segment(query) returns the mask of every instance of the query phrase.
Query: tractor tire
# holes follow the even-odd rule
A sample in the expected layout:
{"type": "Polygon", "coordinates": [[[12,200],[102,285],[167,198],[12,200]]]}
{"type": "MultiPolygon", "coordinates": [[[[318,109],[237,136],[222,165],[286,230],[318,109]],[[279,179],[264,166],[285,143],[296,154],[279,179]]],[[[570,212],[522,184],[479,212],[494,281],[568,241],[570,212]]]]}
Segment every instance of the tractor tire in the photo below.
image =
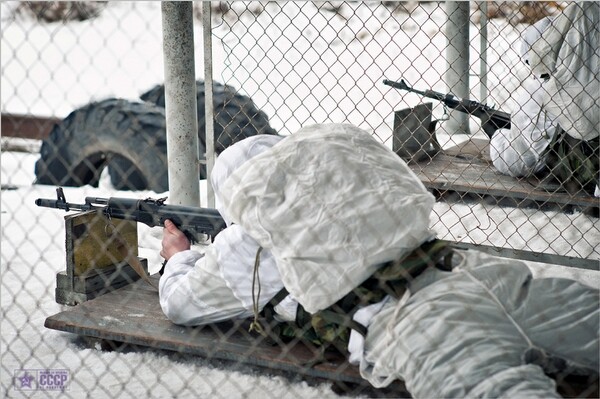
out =
{"type": "MultiPolygon", "coordinates": [[[[119,190],[149,190],[157,192],[168,192],[168,170],[167,157],[164,86],[159,85],[140,96],[144,102],[134,102],[121,99],[109,99],[89,104],[74,111],[62,121],[54,126],[48,139],[43,142],[40,152],[40,158],[35,165],[36,183],[68,186],[97,185],[103,169],[107,167],[113,186],[119,190]]],[[[270,126],[267,116],[256,108],[251,99],[237,93],[233,88],[216,83],[214,89],[215,113],[215,145],[217,154],[236,142],[258,134],[278,134],[270,126]]],[[[204,82],[198,81],[197,86],[199,153],[204,158],[205,144],[204,82]]],[[[206,178],[206,166],[201,164],[199,178],[206,178]]]]}
{"type": "MultiPolygon", "coordinates": [[[[214,126],[215,150],[218,155],[226,148],[235,143],[248,137],[260,134],[278,135],[276,131],[270,126],[268,118],[264,112],[259,110],[250,98],[240,94],[232,87],[215,82],[213,86],[214,110],[214,126]]],[[[203,159],[206,146],[205,129],[205,92],[204,81],[196,81],[199,148],[200,155],[203,159]]],[[[139,97],[143,100],[155,104],[161,107],[165,107],[165,94],[164,85],[157,85],[139,97]]],[[[206,167],[202,164],[201,177],[206,178],[206,167]]]]}
{"type": "Polygon", "coordinates": [[[115,188],[121,190],[151,190],[157,192],[164,192],[168,190],[168,175],[166,155],[166,130],[164,109],[146,102],[133,102],[121,99],[108,99],[99,102],[91,103],[72,112],[62,121],[54,126],[48,138],[43,142],[40,152],[40,158],[35,164],[36,183],[63,186],[77,186],[88,185],[97,186],[102,170],[108,166],[112,182],[115,188]]]}

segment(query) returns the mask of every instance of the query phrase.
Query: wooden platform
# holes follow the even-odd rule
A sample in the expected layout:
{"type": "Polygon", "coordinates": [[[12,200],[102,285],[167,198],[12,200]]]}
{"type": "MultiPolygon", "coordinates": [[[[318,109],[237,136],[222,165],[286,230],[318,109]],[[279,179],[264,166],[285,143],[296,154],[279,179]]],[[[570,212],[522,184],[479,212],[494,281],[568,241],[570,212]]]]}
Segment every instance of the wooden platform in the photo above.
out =
{"type": "Polygon", "coordinates": [[[446,196],[454,194],[453,198],[469,200],[493,199],[496,204],[520,207],[551,208],[565,211],[584,210],[597,215],[600,204],[599,199],[583,193],[575,195],[570,194],[553,182],[540,180],[533,177],[520,179],[501,174],[493,167],[489,154],[489,141],[481,139],[472,139],[462,144],[450,148],[434,156],[431,160],[409,165],[427,188],[441,196],[446,196]]]}
{"type": "MultiPolygon", "coordinates": [[[[78,305],[46,319],[44,327],[76,334],[84,338],[98,339],[116,348],[121,343],[183,353],[210,359],[226,360],[241,364],[255,366],[266,371],[301,376],[304,380],[322,382],[326,380],[333,383],[333,389],[348,395],[365,395],[369,397],[411,397],[400,380],[383,390],[376,390],[360,377],[357,367],[351,365],[341,356],[316,365],[310,365],[318,356],[317,352],[302,344],[289,345],[281,347],[273,345],[254,333],[248,333],[249,320],[214,324],[201,327],[184,327],[173,324],[164,315],[159,305],[157,291],[141,280],[78,305]]],[[[598,397],[598,376],[586,377],[563,376],[557,379],[559,393],[566,397],[598,397]]],[[[153,279],[158,282],[156,274],[153,279]]]]}
{"type": "MultiPolygon", "coordinates": [[[[134,283],[78,305],[46,319],[45,327],[105,341],[142,346],[199,356],[204,358],[226,360],[256,366],[272,371],[281,371],[303,376],[308,380],[330,380],[347,393],[359,393],[370,392],[370,395],[383,396],[405,397],[409,396],[400,382],[383,390],[374,390],[366,381],[361,378],[357,367],[351,365],[341,356],[313,366],[311,365],[318,356],[317,352],[302,344],[298,344],[282,347],[271,344],[256,333],[248,333],[249,320],[216,324],[199,327],[186,327],[175,325],[164,316],[159,304],[157,291],[141,280],[134,283]]],[[[151,277],[158,283],[158,276],[151,277]]]]}
{"type": "MultiPolygon", "coordinates": [[[[45,327],[107,342],[137,345],[198,356],[209,359],[220,359],[274,371],[291,373],[307,380],[329,380],[347,394],[362,394],[371,397],[410,397],[401,381],[384,390],[376,390],[360,377],[357,367],[348,364],[342,356],[323,363],[311,365],[319,356],[318,351],[302,344],[275,346],[256,334],[248,332],[249,320],[216,324],[192,328],[175,325],[165,317],[159,305],[157,291],[141,280],[80,304],[46,319],[45,327]]],[[[510,199],[517,205],[535,203],[543,205],[553,204],[559,207],[598,208],[598,199],[585,196],[574,197],[568,194],[554,191],[552,187],[500,175],[490,164],[481,148],[467,149],[463,147],[437,156],[429,162],[410,165],[427,187],[440,195],[456,194],[462,199],[473,194],[496,199],[510,199]]],[[[569,376],[557,380],[559,392],[566,397],[598,397],[598,377],[583,379],[569,376]]],[[[153,276],[154,281],[158,282],[158,276],[153,276]]]]}
{"type": "MultiPolygon", "coordinates": [[[[541,210],[549,210],[568,213],[581,212],[593,217],[600,217],[600,199],[581,193],[572,196],[557,184],[550,181],[542,181],[534,177],[519,179],[500,174],[493,166],[489,154],[489,140],[474,138],[453,147],[449,148],[427,160],[409,164],[411,168],[427,188],[441,201],[469,203],[480,203],[519,208],[531,208],[541,210]]],[[[600,265],[597,259],[586,259],[546,253],[539,253],[523,250],[457,242],[456,246],[465,249],[476,249],[498,256],[593,270],[600,270],[600,265]]]]}

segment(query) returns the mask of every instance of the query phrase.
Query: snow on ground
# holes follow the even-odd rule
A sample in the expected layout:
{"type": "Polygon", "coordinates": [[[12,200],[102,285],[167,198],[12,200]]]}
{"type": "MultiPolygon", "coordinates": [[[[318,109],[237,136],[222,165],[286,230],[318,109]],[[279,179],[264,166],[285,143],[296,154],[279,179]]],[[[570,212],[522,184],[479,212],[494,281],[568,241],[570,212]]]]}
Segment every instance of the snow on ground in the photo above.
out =
{"type": "MultiPolygon", "coordinates": [[[[204,397],[225,398],[242,397],[253,398],[286,397],[320,398],[335,396],[327,384],[311,386],[304,382],[291,382],[282,377],[269,375],[248,367],[236,366],[242,370],[237,372],[233,366],[222,362],[152,350],[123,353],[112,353],[87,347],[72,334],[46,329],[44,325],[45,318],[68,308],[54,302],[55,274],[65,269],[64,230],[64,212],[38,207],[33,202],[38,198],[54,198],[56,194],[53,186],[33,185],[33,166],[39,155],[26,153],[1,152],[2,186],[13,186],[12,190],[3,190],[1,198],[2,264],[2,286],[1,295],[2,313],[1,330],[2,336],[1,387],[4,397],[22,398],[25,392],[14,389],[13,376],[21,369],[68,369],[72,379],[67,393],[72,397],[204,397]]],[[[68,202],[82,202],[85,196],[157,197],[155,192],[117,192],[105,181],[98,187],[64,188],[68,202]]],[[[157,272],[162,262],[159,255],[161,229],[139,228],[140,240],[140,256],[148,258],[151,272],[157,272]]],[[[46,397],[47,392],[26,392],[29,397],[46,397]]]]}
{"type": "MultiPolygon", "coordinates": [[[[321,398],[335,396],[328,384],[310,386],[303,382],[292,382],[282,377],[262,374],[259,370],[241,366],[242,371],[235,371],[226,363],[189,356],[180,356],[161,351],[143,350],[124,353],[111,353],[83,345],[74,335],[44,328],[44,319],[67,308],[54,302],[55,274],[65,268],[63,211],[36,207],[34,201],[38,198],[54,198],[56,189],[52,186],[32,185],[34,164],[39,156],[29,153],[1,152],[1,183],[14,189],[2,191],[1,203],[2,247],[2,282],[1,299],[3,316],[1,324],[2,340],[2,359],[1,386],[7,397],[23,398],[23,392],[14,390],[12,376],[20,369],[68,369],[72,379],[68,393],[73,397],[133,397],[144,395],[151,397],[246,397],[250,398],[285,397],[321,398]]],[[[575,279],[600,289],[600,273],[596,271],[529,263],[536,277],[555,276],[575,279]]],[[[105,178],[98,187],[64,188],[67,199],[71,202],[81,202],[86,196],[157,197],[159,193],[145,192],[117,192],[105,178]]],[[[161,230],[140,225],[139,229],[140,239],[140,256],[148,258],[151,272],[157,272],[162,261],[159,255],[161,230]]],[[[444,213],[449,208],[458,219],[463,214],[477,219],[492,230],[495,208],[439,203],[435,207],[436,213],[444,213]]],[[[519,227],[520,234],[536,234],[538,230],[532,221],[560,217],[560,215],[541,212],[530,212],[525,218],[533,224],[519,227]]],[[[473,224],[464,222],[451,231],[456,235],[463,234],[464,226],[473,224]]],[[[42,391],[34,393],[33,397],[43,397],[42,391]]],[[[581,225],[589,225],[590,220],[581,220],[581,225]]],[[[591,242],[600,242],[594,235],[591,242]]],[[[595,234],[599,229],[595,221],[595,234]]]]}
{"type": "MultiPolygon", "coordinates": [[[[213,75],[215,80],[228,83],[249,96],[269,116],[272,126],[283,134],[289,134],[306,124],[328,122],[348,122],[373,131],[383,141],[390,141],[394,110],[416,105],[421,99],[418,95],[399,91],[382,85],[383,78],[395,80],[402,78],[417,88],[447,91],[443,81],[446,41],[443,28],[446,16],[443,3],[423,3],[410,14],[400,10],[390,17],[390,9],[381,5],[356,2],[347,4],[337,13],[329,12],[316,4],[307,6],[305,2],[267,3],[258,10],[244,2],[236,2],[222,20],[214,17],[213,58],[213,75]]],[[[64,117],[73,110],[95,100],[117,97],[133,100],[156,84],[164,82],[160,2],[111,2],[98,18],[87,21],[43,25],[21,15],[12,18],[10,11],[18,2],[2,2],[3,38],[1,42],[2,65],[1,112],[64,117]]],[[[509,104],[511,94],[525,75],[525,69],[519,64],[515,49],[521,27],[512,28],[504,20],[490,20],[489,26],[488,77],[489,97],[483,100],[501,106],[509,104]]],[[[195,22],[194,29],[196,56],[196,77],[201,80],[204,75],[202,24],[195,22]]],[[[471,40],[479,44],[478,25],[472,25],[471,40]]],[[[476,98],[479,91],[478,79],[473,78],[471,91],[476,98]]],[[[470,47],[472,60],[479,56],[478,45],[470,47]]],[[[479,122],[472,117],[471,131],[477,131],[479,122]]],[[[476,62],[470,72],[475,75],[480,71],[476,62]]],[[[436,116],[441,116],[443,107],[436,105],[436,116]]]]}
{"type": "MultiPolygon", "coordinates": [[[[444,91],[441,78],[445,65],[442,53],[446,42],[441,28],[445,15],[437,3],[425,3],[414,15],[389,19],[384,8],[372,10],[357,2],[344,8],[341,16],[292,3],[281,10],[281,3],[267,3],[264,13],[253,14],[236,2],[239,18],[227,19],[216,28],[213,46],[215,79],[243,89],[270,117],[274,127],[284,133],[294,132],[300,125],[315,122],[350,122],[371,130],[389,144],[392,110],[417,103],[420,98],[380,86],[381,79],[406,77],[416,87],[444,91]],[[266,28],[259,44],[254,38],[266,28]],[[311,51],[321,51],[311,59],[311,51]],[[356,82],[355,90],[345,90],[356,82]]],[[[12,379],[16,369],[69,369],[72,379],[68,394],[73,397],[174,397],[333,397],[328,385],[310,386],[250,370],[234,371],[227,364],[151,350],[125,353],[109,353],[85,346],[72,335],[47,329],[43,326],[45,318],[64,309],[54,302],[55,274],[65,268],[63,212],[35,207],[34,199],[55,197],[54,187],[33,185],[36,154],[3,150],[0,161],[2,190],[1,197],[2,338],[1,385],[5,397],[24,397],[23,392],[15,390],[12,379]]],[[[114,2],[95,20],[43,27],[27,19],[10,20],[6,11],[17,2],[2,2],[2,61],[1,111],[63,117],[91,100],[114,96],[133,99],[163,79],[160,5],[156,2],[114,2]]],[[[587,216],[496,207],[482,204],[472,205],[437,203],[432,225],[440,237],[481,243],[600,259],[600,224],[587,216]]],[[[509,104],[512,90],[524,75],[518,64],[514,46],[519,29],[508,29],[505,23],[496,19],[490,23],[489,38],[496,38],[489,55],[491,103],[509,104]],[[509,69],[515,78],[505,79],[509,69]]],[[[537,276],[561,276],[580,280],[596,288],[600,287],[600,272],[528,263],[537,276]]],[[[64,188],[70,202],[81,202],[85,196],[155,196],[148,192],[116,192],[105,179],[99,187],[64,188]]],[[[140,226],[140,255],[149,259],[151,273],[159,269],[160,230],[140,226]]],[[[203,77],[201,26],[196,24],[196,76],[203,77]]],[[[47,396],[42,392],[32,392],[33,397],[47,396]]],[[[477,46],[472,46],[473,57],[477,57],[477,46]]],[[[474,25],[473,40],[478,40],[474,25]]],[[[476,84],[471,92],[479,93],[476,84]]]]}

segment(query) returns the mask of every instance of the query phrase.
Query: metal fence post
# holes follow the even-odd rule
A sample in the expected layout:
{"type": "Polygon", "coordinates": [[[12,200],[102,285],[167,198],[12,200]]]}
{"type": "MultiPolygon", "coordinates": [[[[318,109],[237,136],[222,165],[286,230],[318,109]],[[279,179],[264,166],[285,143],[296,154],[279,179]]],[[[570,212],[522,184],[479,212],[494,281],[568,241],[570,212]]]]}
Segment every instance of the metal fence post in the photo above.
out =
{"type": "MultiPolygon", "coordinates": [[[[446,34],[448,42],[446,53],[447,60],[446,81],[448,87],[448,91],[461,98],[469,98],[469,28],[470,24],[469,20],[470,2],[446,1],[446,9],[448,18],[446,29],[446,34]]],[[[450,134],[469,134],[469,116],[456,110],[449,110],[449,119],[445,125],[450,134]]]]}
{"type": "MultiPolygon", "coordinates": [[[[204,1],[202,4],[202,13],[204,53],[205,91],[205,129],[206,157],[207,177],[211,175],[216,158],[214,140],[214,112],[213,89],[212,53],[211,10],[211,1],[204,1]]],[[[214,191],[209,178],[207,178],[207,207],[215,207],[214,191]]]]}
{"type": "Polygon", "coordinates": [[[487,1],[481,1],[480,4],[481,15],[480,26],[480,35],[481,37],[480,44],[480,97],[479,102],[486,102],[488,91],[487,75],[488,71],[487,55],[488,41],[488,20],[487,16],[488,10],[488,6],[487,1]]]}
{"type": "Polygon", "coordinates": [[[167,147],[170,202],[174,204],[193,206],[200,206],[199,173],[198,134],[197,108],[195,74],[193,27],[193,9],[192,2],[165,2],[161,3],[164,43],[163,43],[165,83],[165,108],[167,128],[167,147]]]}

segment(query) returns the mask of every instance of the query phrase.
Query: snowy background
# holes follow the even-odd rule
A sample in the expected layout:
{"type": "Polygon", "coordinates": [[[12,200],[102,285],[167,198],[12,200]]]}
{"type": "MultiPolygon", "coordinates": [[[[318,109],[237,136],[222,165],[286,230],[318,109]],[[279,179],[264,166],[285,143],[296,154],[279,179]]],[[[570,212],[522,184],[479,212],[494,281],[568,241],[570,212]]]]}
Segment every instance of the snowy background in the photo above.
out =
{"type": "MultiPolygon", "coordinates": [[[[420,99],[375,86],[385,77],[395,79],[404,76],[413,84],[444,92],[441,77],[445,68],[443,24],[444,14],[434,5],[425,5],[410,17],[386,18],[385,9],[355,6],[341,11],[343,18],[314,8],[299,13],[293,4],[275,18],[270,14],[253,14],[247,8],[235,18],[226,17],[216,25],[213,46],[215,79],[242,88],[270,117],[273,127],[286,135],[306,123],[347,121],[371,130],[385,142],[390,137],[392,111],[403,103],[415,105],[420,99]],[[390,32],[405,31],[390,48],[390,32]],[[317,70],[327,71],[325,80],[312,74],[317,70]],[[356,92],[346,92],[349,82],[356,83],[356,92]],[[310,48],[322,50],[312,60],[310,48]],[[377,112],[360,112],[377,104],[377,112]],[[258,44],[253,35],[266,32],[258,44]],[[314,87],[305,84],[316,80],[324,82],[314,87]]],[[[46,392],[24,392],[14,389],[13,377],[18,369],[68,369],[71,375],[68,395],[74,397],[173,397],[334,397],[328,384],[314,386],[264,374],[248,367],[234,372],[228,364],[153,350],[111,354],[85,345],[73,335],[43,328],[45,318],[66,308],[54,302],[55,274],[65,268],[63,213],[34,206],[35,198],[54,198],[55,187],[33,185],[38,142],[2,138],[1,171],[1,193],[2,244],[1,249],[2,356],[0,374],[2,394],[8,397],[40,397],[60,395],[46,392]],[[32,152],[20,152],[13,149],[24,148],[32,152]]],[[[1,111],[61,117],[90,101],[113,96],[134,99],[155,84],[163,82],[160,3],[111,3],[97,19],[60,25],[42,25],[21,15],[13,19],[9,11],[17,3],[2,2],[2,60],[1,111]]],[[[600,223],[584,215],[503,208],[483,204],[471,205],[437,203],[431,225],[444,238],[465,239],[501,246],[526,247],[570,256],[600,259],[600,223]]],[[[523,26],[510,27],[503,21],[493,20],[490,27],[492,44],[490,85],[492,102],[508,107],[513,87],[526,75],[518,62],[516,41],[523,26]],[[515,78],[499,84],[509,68],[515,78]]],[[[147,197],[162,194],[147,192],[117,192],[105,178],[98,187],[64,188],[70,202],[80,202],[87,196],[147,197]]],[[[564,276],[600,288],[600,272],[529,263],[536,276],[564,276]]],[[[140,226],[140,255],[149,259],[151,273],[160,267],[160,230],[140,226]]],[[[196,23],[196,77],[203,77],[201,25],[196,23]]],[[[472,25],[473,40],[477,40],[478,25],[472,25]]],[[[204,181],[201,201],[206,204],[204,181]]]]}

